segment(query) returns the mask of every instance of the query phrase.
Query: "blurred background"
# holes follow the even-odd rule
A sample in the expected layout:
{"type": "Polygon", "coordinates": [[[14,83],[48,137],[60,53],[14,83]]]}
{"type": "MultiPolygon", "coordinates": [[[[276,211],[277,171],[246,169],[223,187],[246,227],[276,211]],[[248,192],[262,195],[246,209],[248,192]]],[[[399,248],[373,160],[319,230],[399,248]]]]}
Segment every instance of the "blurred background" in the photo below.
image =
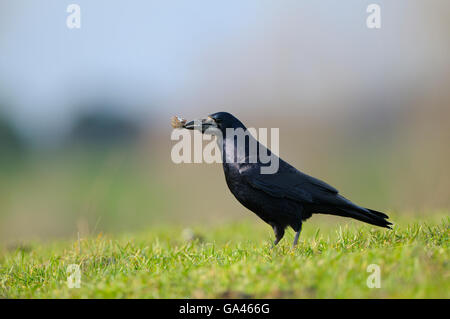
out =
{"type": "Polygon", "coordinates": [[[450,156],[450,2],[446,0],[348,1],[257,1],[105,1],[6,0],[0,2],[0,240],[5,242],[39,238],[71,237],[102,232],[117,232],[141,230],[158,225],[216,223],[246,219],[262,223],[238,203],[227,189],[220,164],[174,164],[171,160],[170,117],[177,114],[191,120],[218,111],[230,111],[250,127],[280,127],[280,155],[294,166],[335,186],[346,196],[358,203],[399,216],[426,216],[449,208],[450,173],[448,167],[450,156]],[[75,2],[81,7],[81,29],[70,29],[66,26],[67,6],[75,2]],[[381,5],[381,29],[368,29],[366,8],[371,2],[381,5]]]}

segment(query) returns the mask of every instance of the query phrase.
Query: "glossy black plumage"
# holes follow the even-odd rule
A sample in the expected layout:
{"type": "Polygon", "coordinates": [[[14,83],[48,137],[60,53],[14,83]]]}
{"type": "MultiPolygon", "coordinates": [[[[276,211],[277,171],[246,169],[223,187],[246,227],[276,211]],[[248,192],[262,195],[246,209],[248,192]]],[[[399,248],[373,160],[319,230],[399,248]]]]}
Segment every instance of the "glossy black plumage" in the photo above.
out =
{"type": "MultiPolygon", "coordinates": [[[[259,157],[260,152],[266,152],[271,155],[270,151],[261,144],[254,140],[252,136],[246,136],[247,141],[245,149],[241,150],[237,148],[237,136],[228,134],[226,128],[240,129],[246,130],[244,125],[231,114],[224,112],[210,114],[208,121],[203,120],[202,130],[213,127],[220,130],[223,136],[223,167],[227,184],[230,190],[239,202],[273,227],[276,237],[275,246],[283,236],[286,227],[290,226],[297,232],[294,244],[296,244],[301,230],[302,222],[316,213],[350,217],[374,225],[389,228],[390,222],[386,220],[388,216],[383,213],[356,205],[339,194],[338,190],[324,182],[301,172],[280,158],[274,157],[279,160],[279,170],[274,174],[261,174],[261,167],[268,165],[262,163],[259,157]],[[251,138],[256,144],[259,149],[257,163],[249,163],[249,146],[251,138]]],[[[194,128],[188,123],[186,128],[194,128]]]]}

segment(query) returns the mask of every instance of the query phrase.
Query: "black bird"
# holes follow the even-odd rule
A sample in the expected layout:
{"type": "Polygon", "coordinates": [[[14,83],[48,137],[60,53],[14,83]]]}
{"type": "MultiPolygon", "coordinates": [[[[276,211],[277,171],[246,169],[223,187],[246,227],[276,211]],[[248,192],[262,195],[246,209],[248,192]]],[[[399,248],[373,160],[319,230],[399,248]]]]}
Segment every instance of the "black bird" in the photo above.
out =
{"type": "Polygon", "coordinates": [[[301,172],[274,154],[268,149],[257,141],[249,134],[245,134],[245,144],[243,148],[238,146],[239,136],[233,132],[247,130],[243,123],[228,112],[219,112],[210,115],[205,119],[188,122],[181,126],[187,129],[198,129],[204,133],[217,134],[220,130],[222,137],[222,156],[225,179],[230,190],[240,203],[260,217],[273,228],[275,235],[274,247],[283,238],[286,227],[290,226],[296,233],[293,244],[294,248],[298,241],[303,222],[316,213],[350,217],[374,225],[391,229],[387,214],[356,205],[338,193],[338,190],[324,182],[301,172]],[[279,161],[278,171],[272,174],[263,174],[260,169],[268,166],[267,161],[262,161],[261,154],[267,154],[271,156],[272,160],[279,161]],[[256,143],[257,151],[256,159],[252,157],[252,143],[256,143]]]}

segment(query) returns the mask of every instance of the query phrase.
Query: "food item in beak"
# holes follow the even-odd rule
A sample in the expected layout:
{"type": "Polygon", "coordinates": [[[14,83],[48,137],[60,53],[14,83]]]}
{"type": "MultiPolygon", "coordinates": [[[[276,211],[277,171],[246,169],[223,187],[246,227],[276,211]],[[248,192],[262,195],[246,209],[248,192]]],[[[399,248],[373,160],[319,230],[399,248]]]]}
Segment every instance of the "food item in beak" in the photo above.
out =
{"type": "Polygon", "coordinates": [[[181,117],[177,116],[173,116],[171,120],[171,126],[174,128],[183,128],[187,121],[187,120],[181,117]]]}

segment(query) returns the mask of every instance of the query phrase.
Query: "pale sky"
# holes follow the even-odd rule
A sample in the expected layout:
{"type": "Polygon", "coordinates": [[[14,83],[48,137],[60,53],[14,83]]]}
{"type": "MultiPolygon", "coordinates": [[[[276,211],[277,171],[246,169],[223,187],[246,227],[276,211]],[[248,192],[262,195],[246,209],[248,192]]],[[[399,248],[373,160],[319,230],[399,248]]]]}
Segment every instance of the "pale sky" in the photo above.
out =
{"type": "Polygon", "coordinates": [[[386,1],[286,1],[115,1],[3,0],[0,6],[0,101],[5,101],[14,108],[5,111],[31,135],[51,135],[65,130],[83,103],[98,99],[112,101],[120,111],[143,117],[153,115],[164,117],[181,112],[186,116],[221,110],[249,110],[260,107],[269,113],[278,111],[279,104],[291,113],[337,107],[335,101],[361,101],[361,107],[374,107],[365,98],[377,94],[403,94],[416,86],[426,88],[449,72],[448,23],[441,12],[450,9],[447,1],[433,0],[433,7],[425,5],[420,0],[386,1]],[[382,29],[370,31],[366,26],[366,6],[371,3],[381,3],[382,29]],[[81,29],[68,29],[66,25],[66,8],[72,2],[81,6],[81,29]]]}

